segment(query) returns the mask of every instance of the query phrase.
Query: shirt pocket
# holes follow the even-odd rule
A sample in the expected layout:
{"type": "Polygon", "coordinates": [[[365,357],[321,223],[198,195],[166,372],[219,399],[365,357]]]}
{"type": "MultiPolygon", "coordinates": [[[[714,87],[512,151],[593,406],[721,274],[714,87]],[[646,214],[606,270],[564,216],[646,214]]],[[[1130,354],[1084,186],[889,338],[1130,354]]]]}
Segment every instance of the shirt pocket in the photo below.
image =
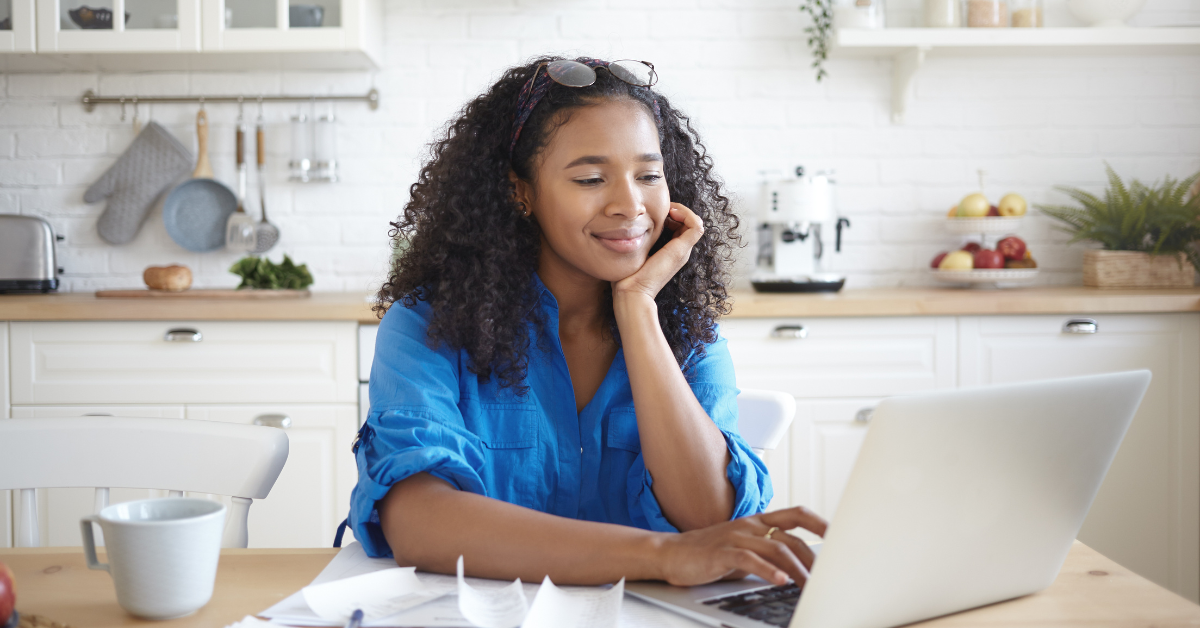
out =
{"type": "Polygon", "coordinates": [[[480,420],[474,426],[474,432],[485,448],[493,450],[504,450],[533,448],[537,443],[537,411],[535,407],[523,404],[482,404],[480,420]]]}
{"type": "Polygon", "coordinates": [[[638,430],[636,413],[634,407],[618,407],[610,410],[607,425],[606,445],[611,448],[620,449],[637,453],[641,452],[640,438],[638,430]]]}
{"type": "Polygon", "coordinates": [[[471,426],[482,447],[486,462],[481,474],[490,497],[528,508],[544,511],[548,493],[547,470],[543,467],[538,435],[539,412],[536,407],[525,404],[480,404],[480,421],[471,426]]]}

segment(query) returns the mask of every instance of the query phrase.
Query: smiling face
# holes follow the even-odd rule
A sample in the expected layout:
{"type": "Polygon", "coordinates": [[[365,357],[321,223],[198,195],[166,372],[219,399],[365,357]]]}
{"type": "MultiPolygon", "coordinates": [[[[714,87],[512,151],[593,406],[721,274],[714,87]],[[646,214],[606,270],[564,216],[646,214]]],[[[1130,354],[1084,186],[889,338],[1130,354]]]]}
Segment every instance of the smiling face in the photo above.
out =
{"type": "Polygon", "coordinates": [[[555,130],[549,142],[537,158],[535,190],[524,182],[517,181],[517,198],[526,204],[539,224],[543,240],[539,272],[564,271],[607,282],[620,280],[635,273],[645,262],[664,225],[670,204],[657,130],[653,119],[641,105],[626,101],[609,101],[571,111],[569,120],[555,130]]]}

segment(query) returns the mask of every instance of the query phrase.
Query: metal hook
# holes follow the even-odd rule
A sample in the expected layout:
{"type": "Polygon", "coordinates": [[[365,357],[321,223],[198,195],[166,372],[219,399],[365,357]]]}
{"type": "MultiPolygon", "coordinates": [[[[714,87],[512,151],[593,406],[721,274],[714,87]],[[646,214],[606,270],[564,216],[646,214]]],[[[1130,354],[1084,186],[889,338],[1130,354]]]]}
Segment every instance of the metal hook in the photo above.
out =
{"type": "Polygon", "coordinates": [[[205,111],[205,100],[203,96],[199,96],[199,103],[200,111],[205,111]]]}
{"type": "Polygon", "coordinates": [[[134,132],[138,134],[141,130],[141,122],[139,112],[138,100],[136,96],[132,98],[133,110],[133,121],[132,123],[134,132]]]}
{"type": "Polygon", "coordinates": [[[261,125],[263,118],[263,98],[261,95],[257,97],[258,111],[258,115],[257,122],[261,125]]]}
{"type": "Polygon", "coordinates": [[[243,115],[244,97],[239,95],[237,98],[238,106],[238,114],[237,123],[240,127],[243,121],[243,115]]]}
{"type": "Polygon", "coordinates": [[[125,97],[120,98],[121,114],[120,120],[123,122],[126,120],[125,97]]]}

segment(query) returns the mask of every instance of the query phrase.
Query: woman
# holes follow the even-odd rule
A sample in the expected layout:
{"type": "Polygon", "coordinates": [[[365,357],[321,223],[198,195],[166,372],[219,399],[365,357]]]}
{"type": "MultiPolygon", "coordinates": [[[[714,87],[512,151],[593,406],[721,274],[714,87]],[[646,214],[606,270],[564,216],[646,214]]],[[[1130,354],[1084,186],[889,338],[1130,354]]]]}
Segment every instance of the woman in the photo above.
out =
{"type": "Polygon", "coordinates": [[[598,584],[621,579],[659,579],[687,586],[752,573],[777,583],[805,581],[814,556],[804,543],[780,530],[802,527],[823,535],[825,522],[802,507],[760,515],[772,496],[767,470],[737,433],[736,389],[730,357],[715,322],[727,310],[726,273],[738,225],[690,121],[651,87],[657,78],[649,63],[543,58],[509,71],[485,93],[467,104],[433,147],[393,233],[404,248],[379,295],[381,322],[371,380],[371,411],[355,445],[360,477],[352,498],[350,524],[368,553],[433,572],[453,573],[460,553],[471,576],[538,581],[547,575],[560,584],[598,584]]]}

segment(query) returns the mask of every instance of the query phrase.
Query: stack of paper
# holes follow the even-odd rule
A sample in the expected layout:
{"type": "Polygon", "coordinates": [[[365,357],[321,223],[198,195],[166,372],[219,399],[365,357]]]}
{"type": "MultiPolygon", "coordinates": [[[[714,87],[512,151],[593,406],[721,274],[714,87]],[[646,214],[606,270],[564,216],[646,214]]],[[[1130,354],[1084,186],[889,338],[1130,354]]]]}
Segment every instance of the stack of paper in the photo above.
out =
{"type": "Polygon", "coordinates": [[[417,572],[412,568],[399,568],[392,559],[374,559],[367,557],[360,544],[354,543],[340,551],[310,585],[259,614],[278,623],[296,626],[343,626],[354,609],[364,610],[364,627],[497,628],[607,628],[644,626],[690,628],[701,625],[636,599],[623,600],[624,580],[611,587],[556,587],[547,576],[541,585],[463,577],[463,558],[459,558],[457,576],[417,572]]]}

